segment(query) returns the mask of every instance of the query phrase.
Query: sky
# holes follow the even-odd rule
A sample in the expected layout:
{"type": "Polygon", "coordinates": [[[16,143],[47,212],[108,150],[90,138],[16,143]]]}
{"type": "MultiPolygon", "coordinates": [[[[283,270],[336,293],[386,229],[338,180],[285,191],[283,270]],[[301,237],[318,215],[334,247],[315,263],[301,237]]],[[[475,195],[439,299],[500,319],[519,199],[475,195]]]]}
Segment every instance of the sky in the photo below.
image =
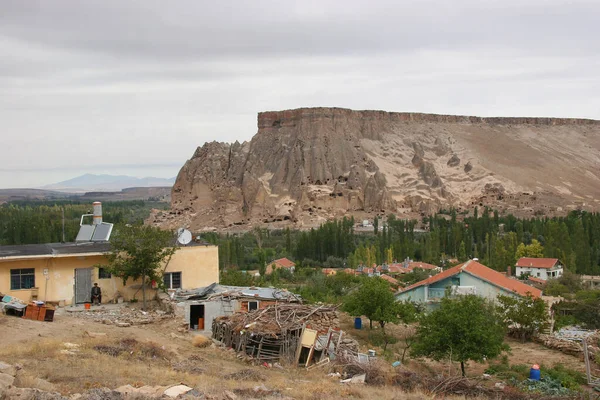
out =
{"type": "Polygon", "coordinates": [[[202,143],[215,140],[229,142],[249,140],[256,133],[257,112],[323,106],[394,111],[490,116],[531,116],[600,118],[600,5],[599,1],[557,0],[381,0],[255,1],[151,0],[1,0],[0,13],[0,187],[38,187],[91,172],[172,178],[202,143]]]}

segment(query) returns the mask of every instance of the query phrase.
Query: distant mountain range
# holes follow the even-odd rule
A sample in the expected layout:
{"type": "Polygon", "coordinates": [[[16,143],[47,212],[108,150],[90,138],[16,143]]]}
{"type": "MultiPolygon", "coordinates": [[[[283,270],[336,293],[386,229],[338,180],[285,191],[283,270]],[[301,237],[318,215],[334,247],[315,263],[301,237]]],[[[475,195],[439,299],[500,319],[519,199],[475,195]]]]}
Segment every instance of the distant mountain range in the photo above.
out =
{"type": "Polygon", "coordinates": [[[60,191],[75,192],[104,191],[119,191],[126,188],[135,187],[172,187],[175,181],[175,177],[167,179],[163,178],[149,177],[139,178],[125,175],[89,174],[85,174],[71,179],[41,187],[40,189],[60,191]]]}

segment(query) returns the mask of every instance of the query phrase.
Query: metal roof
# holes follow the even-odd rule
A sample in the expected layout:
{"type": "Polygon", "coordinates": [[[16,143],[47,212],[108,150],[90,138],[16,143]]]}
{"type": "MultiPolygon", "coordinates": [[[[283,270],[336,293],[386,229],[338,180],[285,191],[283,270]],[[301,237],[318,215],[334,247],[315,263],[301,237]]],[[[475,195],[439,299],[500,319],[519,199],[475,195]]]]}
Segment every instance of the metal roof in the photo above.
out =
{"type": "Polygon", "coordinates": [[[228,295],[234,297],[248,297],[268,300],[301,301],[301,297],[293,293],[283,289],[273,288],[251,287],[229,286],[214,283],[208,286],[195,289],[175,292],[175,298],[179,300],[205,300],[215,296],[221,296],[228,295]]]}

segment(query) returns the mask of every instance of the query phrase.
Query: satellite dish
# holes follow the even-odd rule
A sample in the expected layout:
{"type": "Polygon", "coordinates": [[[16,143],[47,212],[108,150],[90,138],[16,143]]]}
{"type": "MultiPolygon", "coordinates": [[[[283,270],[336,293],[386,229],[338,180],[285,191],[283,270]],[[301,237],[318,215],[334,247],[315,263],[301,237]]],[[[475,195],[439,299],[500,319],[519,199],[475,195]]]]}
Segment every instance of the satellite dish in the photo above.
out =
{"type": "Polygon", "coordinates": [[[181,228],[177,230],[177,240],[181,245],[185,245],[189,244],[192,240],[192,235],[190,231],[186,229],[182,228],[181,228]]]}

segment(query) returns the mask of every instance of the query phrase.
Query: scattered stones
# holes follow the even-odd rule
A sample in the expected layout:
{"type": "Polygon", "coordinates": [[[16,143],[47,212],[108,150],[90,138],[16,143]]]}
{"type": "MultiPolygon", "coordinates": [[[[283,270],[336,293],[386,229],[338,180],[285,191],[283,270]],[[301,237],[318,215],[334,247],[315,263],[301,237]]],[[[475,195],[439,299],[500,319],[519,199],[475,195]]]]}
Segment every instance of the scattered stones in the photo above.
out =
{"type": "Polygon", "coordinates": [[[0,373],[0,389],[5,388],[7,388],[14,384],[15,376],[11,375],[4,373],[0,373]]]}
{"type": "Polygon", "coordinates": [[[144,311],[131,307],[124,306],[116,309],[94,309],[81,312],[75,312],[71,314],[73,317],[91,320],[107,325],[114,325],[124,327],[122,324],[130,324],[126,326],[148,324],[165,319],[169,319],[173,317],[173,314],[170,314],[160,309],[149,311],[144,311]]]}
{"type": "Polygon", "coordinates": [[[16,374],[17,368],[14,366],[0,361],[0,373],[11,375],[11,376],[15,376],[16,374]]]}
{"type": "Polygon", "coordinates": [[[179,396],[187,393],[193,390],[194,389],[185,385],[176,385],[178,386],[173,386],[164,391],[164,395],[165,395],[171,398],[175,398],[179,396]]]}

